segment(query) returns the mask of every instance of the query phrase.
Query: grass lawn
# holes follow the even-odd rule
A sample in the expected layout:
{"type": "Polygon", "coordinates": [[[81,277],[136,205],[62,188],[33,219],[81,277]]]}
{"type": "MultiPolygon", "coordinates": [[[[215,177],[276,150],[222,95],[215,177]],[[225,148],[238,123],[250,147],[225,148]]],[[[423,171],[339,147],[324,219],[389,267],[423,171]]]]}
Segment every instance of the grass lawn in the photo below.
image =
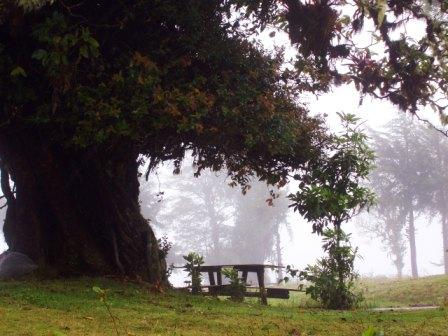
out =
{"type": "Polygon", "coordinates": [[[385,278],[383,279],[365,279],[360,282],[360,286],[363,290],[365,294],[366,302],[372,306],[379,307],[389,306],[392,307],[411,306],[432,305],[442,305],[446,304],[445,300],[448,300],[448,276],[435,276],[423,277],[419,279],[413,279],[393,280],[385,278]]]}
{"type": "MultiPolygon", "coordinates": [[[[35,335],[55,336],[68,335],[116,335],[114,324],[106,308],[92,289],[94,285],[109,290],[107,301],[110,305],[112,314],[118,318],[117,324],[119,335],[318,335],[353,335],[360,336],[367,327],[373,326],[383,331],[385,336],[394,335],[400,336],[431,335],[448,335],[448,309],[442,308],[434,310],[402,312],[372,312],[365,309],[350,311],[326,311],[313,308],[304,308],[294,304],[294,299],[281,305],[275,300],[269,307],[264,307],[253,301],[239,304],[207,297],[196,297],[175,292],[160,294],[152,293],[142,286],[105,279],[85,279],[41,281],[34,280],[9,282],[0,282],[0,335],[12,335],[16,336],[35,335]]],[[[426,279],[420,280],[435,284],[431,286],[412,287],[416,283],[400,284],[387,283],[386,287],[376,282],[363,284],[370,288],[369,297],[378,292],[377,302],[392,302],[407,304],[410,299],[407,291],[416,289],[423,291],[417,301],[426,302],[424,298],[428,295],[428,300],[438,299],[440,294],[447,288],[448,277],[432,277],[430,281],[426,279]],[[400,291],[406,291],[401,296],[400,291]]]]}

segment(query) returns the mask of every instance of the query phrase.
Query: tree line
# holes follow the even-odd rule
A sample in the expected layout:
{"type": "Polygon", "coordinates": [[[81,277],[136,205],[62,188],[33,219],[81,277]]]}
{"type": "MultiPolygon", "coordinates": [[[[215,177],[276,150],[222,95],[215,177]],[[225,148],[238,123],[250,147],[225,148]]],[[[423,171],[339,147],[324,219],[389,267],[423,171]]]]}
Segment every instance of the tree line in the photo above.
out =
{"type": "Polygon", "coordinates": [[[282,248],[281,233],[284,228],[290,237],[292,233],[287,217],[289,201],[286,197],[288,192],[286,187],[281,190],[271,188],[263,182],[252,180],[249,188],[243,192],[238,188],[232,188],[226,174],[209,171],[205,171],[197,178],[192,175],[193,166],[187,164],[182,167],[180,175],[164,175],[159,179],[157,175],[152,175],[148,181],[142,181],[140,198],[143,215],[151,220],[158,232],[167,233],[174,243],[167,263],[183,263],[182,256],[191,251],[200,253],[208,264],[262,263],[269,262],[282,265],[282,248]]]}
{"type": "Polygon", "coordinates": [[[364,220],[364,227],[369,231],[382,239],[386,246],[396,268],[397,276],[402,277],[406,252],[408,249],[410,256],[411,273],[413,277],[418,277],[417,251],[416,234],[417,230],[416,223],[417,218],[438,222],[442,237],[442,251],[444,271],[448,275],[448,206],[447,202],[448,170],[448,139],[436,130],[412,119],[401,116],[392,120],[385,125],[382,130],[370,132],[372,146],[376,154],[376,167],[370,175],[370,185],[377,195],[377,206],[370,211],[373,216],[364,220]]]}

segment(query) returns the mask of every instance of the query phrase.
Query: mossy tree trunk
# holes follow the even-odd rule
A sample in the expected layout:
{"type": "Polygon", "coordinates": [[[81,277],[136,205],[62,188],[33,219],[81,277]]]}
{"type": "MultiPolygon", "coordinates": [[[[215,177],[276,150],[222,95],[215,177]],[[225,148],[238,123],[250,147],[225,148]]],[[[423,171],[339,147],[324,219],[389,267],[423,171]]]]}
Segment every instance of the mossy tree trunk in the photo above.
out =
{"type": "Polygon", "coordinates": [[[0,134],[0,154],[2,174],[2,189],[9,202],[4,227],[5,238],[10,250],[25,253],[37,263],[44,274],[63,276],[84,275],[123,275],[155,283],[164,283],[164,260],[160,256],[158,245],[154,234],[147,222],[141,215],[138,200],[139,187],[138,178],[138,154],[123,144],[112,149],[96,149],[74,150],[58,144],[52,144],[36,134],[31,135],[24,132],[20,134],[0,134]],[[9,177],[15,185],[15,194],[11,189],[9,177]]]}

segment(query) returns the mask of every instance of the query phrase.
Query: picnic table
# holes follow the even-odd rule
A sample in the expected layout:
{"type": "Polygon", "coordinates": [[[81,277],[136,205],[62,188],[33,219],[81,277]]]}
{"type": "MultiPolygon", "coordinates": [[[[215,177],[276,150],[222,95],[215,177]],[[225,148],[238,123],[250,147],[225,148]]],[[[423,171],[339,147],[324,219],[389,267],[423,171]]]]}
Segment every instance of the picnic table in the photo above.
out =
{"type": "MultiPolygon", "coordinates": [[[[199,272],[208,274],[210,286],[202,286],[208,288],[210,295],[218,295],[226,292],[226,285],[223,285],[222,276],[222,270],[226,268],[232,268],[237,271],[242,273],[242,279],[245,284],[247,282],[248,273],[256,273],[257,277],[259,293],[245,291],[244,296],[259,296],[261,300],[262,304],[267,304],[267,297],[285,299],[289,298],[289,290],[282,288],[266,288],[264,275],[266,269],[284,268],[282,267],[284,266],[259,264],[226,264],[224,265],[202,265],[197,267],[199,272]]],[[[251,289],[255,287],[247,287],[251,289]]]]}

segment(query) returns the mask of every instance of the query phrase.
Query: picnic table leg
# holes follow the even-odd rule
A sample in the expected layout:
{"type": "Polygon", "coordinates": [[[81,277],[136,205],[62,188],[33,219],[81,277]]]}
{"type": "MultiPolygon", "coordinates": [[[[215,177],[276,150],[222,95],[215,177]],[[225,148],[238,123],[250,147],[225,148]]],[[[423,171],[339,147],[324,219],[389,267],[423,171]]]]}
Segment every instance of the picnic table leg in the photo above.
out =
{"type": "Polygon", "coordinates": [[[258,285],[259,283],[260,293],[261,302],[263,305],[267,305],[267,300],[265,288],[264,279],[264,269],[262,269],[257,271],[258,285]]]}
{"type": "Polygon", "coordinates": [[[242,274],[242,279],[245,284],[247,283],[248,271],[243,271],[242,274]]]}
{"type": "MultiPolygon", "coordinates": [[[[215,279],[213,270],[208,272],[209,278],[209,280],[210,286],[215,286],[215,279]]],[[[209,286],[209,294],[215,296],[217,295],[216,288],[210,287],[209,286]]]]}
{"type": "Polygon", "coordinates": [[[220,287],[222,284],[222,279],[221,270],[218,270],[217,273],[217,282],[220,287]]]}
{"type": "Polygon", "coordinates": [[[215,284],[214,272],[210,271],[211,272],[208,272],[209,277],[209,281],[210,285],[214,286],[215,284]]]}

